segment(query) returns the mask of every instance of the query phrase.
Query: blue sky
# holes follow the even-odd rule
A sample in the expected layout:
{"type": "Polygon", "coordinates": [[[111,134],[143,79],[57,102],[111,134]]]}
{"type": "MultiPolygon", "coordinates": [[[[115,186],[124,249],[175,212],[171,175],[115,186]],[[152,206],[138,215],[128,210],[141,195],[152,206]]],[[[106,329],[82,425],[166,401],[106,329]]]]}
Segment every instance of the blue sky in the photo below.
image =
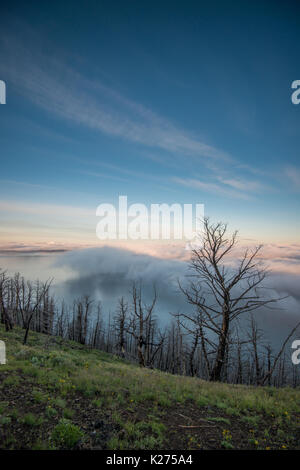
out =
{"type": "Polygon", "coordinates": [[[0,106],[1,173],[0,178],[0,244],[16,243],[97,244],[95,209],[102,202],[116,202],[118,195],[126,194],[130,202],[153,203],[204,203],[206,214],[230,223],[233,228],[240,229],[243,238],[270,243],[298,244],[300,175],[299,156],[300,128],[300,107],[291,103],[291,83],[300,77],[300,7],[297,1],[235,2],[140,2],[13,2],[2,10],[0,22],[0,77],[7,85],[7,104],[0,106]]]}

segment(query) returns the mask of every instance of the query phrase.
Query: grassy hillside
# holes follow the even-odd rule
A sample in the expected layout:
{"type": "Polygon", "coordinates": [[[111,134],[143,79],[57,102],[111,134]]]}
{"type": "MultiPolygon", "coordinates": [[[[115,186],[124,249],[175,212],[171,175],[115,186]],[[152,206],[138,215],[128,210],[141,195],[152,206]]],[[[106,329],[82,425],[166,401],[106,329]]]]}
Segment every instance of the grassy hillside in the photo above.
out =
{"type": "Polygon", "coordinates": [[[143,369],[105,353],[89,349],[76,343],[31,332],[27,346],[22,346],[23,331],[17,328],[6,334],[1,324],[0,338],[6,342],[8,363],[0,366],[0,449],[58,449],[62,448],[97,449],[232,449],[300,449],[300,390],[289,389],[259,388],[205,382],[199,379],[172,375],[153,370],[143,369]]]}

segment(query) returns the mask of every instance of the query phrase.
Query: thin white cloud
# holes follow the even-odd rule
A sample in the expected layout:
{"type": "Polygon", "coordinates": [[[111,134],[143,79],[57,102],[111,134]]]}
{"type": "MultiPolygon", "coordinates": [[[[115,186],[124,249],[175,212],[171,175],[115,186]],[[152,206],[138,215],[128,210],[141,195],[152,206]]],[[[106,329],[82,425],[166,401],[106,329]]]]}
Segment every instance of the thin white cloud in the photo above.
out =
{"type": "MultiPolygon", "coordinates": [[[[165,150],[172,153],[174,161],[176,156],[181,160],[181,156],[201,157],[206,167],[212,174],[208,176],[212,182],[206,182],[199,181],[194,178],[185,179],[186,183],[180,182],[188,186],[193,186],[217,194],[230,197],[249,198],[244,193],[254,192],[264,190],[266,186],[245,177],[241,179],[233,174],[235,169],[243,167],[225,152],[205,143],[177,125],[142,105],[127,98],[117,91],[105,85],[99,81],[92,80],[79,74],[74,68],[68,66],[66,61],[61,61],[50,52],[46,57],[33,43],[31,34],[31,43],[21,41],[9,34],[0,38],[5,48],[1,65],[2,72],[7,82],[14,85],[15,89],[36,105],[55,116],[101,133],[130,141],[149,149],[165,150]],[[229,171],[228,161],[232,164],[229,171]]],[[[135,172],[127,168],[123,168],[122,173],[133,177],[135,172]]],[[[117,179],[117,177],[99,173],[98,176],[117,179]]],[[[115,173],[119,168],[111,166],[111,170],[115,173]]],[[[194,158],[190,158],[190,164],[194,164],[194,158]]],[[[186,174],[190,173],[185,163],[186,174]]],[[[42,42],[36,38],[35,43],[42,42]]],[[[98,172],[94,171],[93,176],[98,172]]]]}
{"type": "Polygon", "coordinates": [[[83,175],[92,176],[92,177],[109,179],[116,180],[116,181],[129,182],[129,180],[125,178],[119,177],[115,175],[107,174],[100,172],[89,171],[83,170],[74,170],[74,172],[79,173],[83,175]]]}
{"type": "Polygon", "coordinates": [[[6,38],[1,40],[5,44],[6,54],[2,57],[1,69],[7,83],[14,85],[18,91],[35,104],[48,112],[65,119],[106,134],[119,137],[146,146],[184,154],[207,158],[230,159],[229,155],[213,146],[206,144],[171,122],[143,106],[130,100],[99,82],[92,81],[80,75],[74,70],[50,56],[46,57],[35,50],[31,51],[30,47],[25,47],[12,38],[6,38]]]}
{"type": "Polygon", "coordinates": [[[225,194],[225,192],[229,193],[226,189],[231,188],[239,192],[237,197],[240,197],[240,192],[246,193],[256,193],[260,192],[274,190],[271,186],[265,182],[265,176],[263,183],[257,180],[253,180],[253,175],[249,178],[247,174],[245,176],[245,170],[248,172],[258,174],[258,173],[251,171],[251,167],[247,166],[239,165],[235,165],[236,169],[243,169],[243,177],[237,175],[237,172],[234,172],[233,168],[222,165],[220,165],[221,162],[211,161],[206,163],[206,167],[210,170],[216,186],[220,187],[221,182],[222,193],[225,194]]]}
{"type": "Polygon", "coordinates": [[[26,214],[24,213],[40,215],[46,217],[52,215],[52,216],[69,217],[75,217],[79,219],[93,217],[95,218],[95,211],[94,209],[78,207],[66,205],[47,204],[41,203],[35,203],[31,202],[27,204],[17,201],[0,201],[0,211],[2,212],[15,213],[26,214]]]}
{"type": "Polygon", "coordinates": [[[255,192],[263,190],[265,187],[260,182],[248,180],[244,180],[231,178],[225,179],[227,178],[218,177],[219,181],[225,185],[229,186],[235,189],[240,191],[255,192]]]}
{"type": "Polygon", "coordinates": [[[295,167],[290,166],[286,168],[284,172],[289,181],[292,185],[295,190],[299,191],[300,189],[300,171],[299,169],[295,167]]]}
{"type": "Polygon", "coordinates": [[[204,182],[197,179],[187,178],[181,178],[175,177],[171,180],[176,183],[183,186],[190,188],[196,189],[202,191],[211,193],[216,195],[220,195],[232,198],[243,199],[250,199],[250,196],[240,191],[234,190],[235,189],[230,189],[222,184],[218,184],[210,182],[204,182]]]}

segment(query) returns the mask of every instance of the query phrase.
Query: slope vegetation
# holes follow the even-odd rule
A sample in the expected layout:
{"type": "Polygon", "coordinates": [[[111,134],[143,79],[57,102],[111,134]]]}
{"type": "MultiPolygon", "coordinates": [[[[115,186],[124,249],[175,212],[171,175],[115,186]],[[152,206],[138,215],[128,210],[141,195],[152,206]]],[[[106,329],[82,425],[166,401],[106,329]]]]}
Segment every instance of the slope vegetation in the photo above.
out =
{"type": "Polygon", "coordinates": [[[7,365],[0,365],[0,449],[170,449],[180,450],[205,449],[300,449],[300,390],[288,388],[261,388],[205,382],[199,379],[168,374],[155,370],[143,369],[111,355],[56,337],[30,332],[28,346],[22,346],[23,331],[17,328],[7,333],[0,325],[0,339],[5,340],[7,351],[7,365]]]}

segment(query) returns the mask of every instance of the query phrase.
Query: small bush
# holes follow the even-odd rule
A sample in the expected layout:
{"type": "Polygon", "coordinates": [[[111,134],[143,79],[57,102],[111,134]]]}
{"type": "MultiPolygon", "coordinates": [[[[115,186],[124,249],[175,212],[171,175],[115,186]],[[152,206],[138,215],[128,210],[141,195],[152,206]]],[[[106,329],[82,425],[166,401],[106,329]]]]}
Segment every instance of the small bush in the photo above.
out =
{"type": "Polygon", "coordinates": [[[198,407],[205,407],[209,405],[209,399],[207,397],[203,396],[199,396],[196,400],[196,403],[198,407]]]}
{"type": "Polygon", "coordinates": [[[47,400],[45,394],[39,390],[35,389],[32,393],[34,400],[38,403],[42,403],[46,401],[47,400]]]}
{"type": "Polygon", "coordinates": [[[58,413],[56,409],[51,407],[52,406],[48,406],[45,413],[48,418],[50,418],[57,415],[57,413],[58,413]]]}
{"type": "Polygon", "coordinates": [[[20,380],[18,376],[12,375],[3,380],[2,385],[4,387],[10,387],[17,386],[19,384],[20,380]]]}
{"type": "Polygon", "coordinates": [[[33,356],[31,357],[31,361],[30,361],[32,365],[39,367],[44,366],[45,361],[45,357],[44,357],[40,355],[38,356],[33,356]]]}
{"type": "Polygon", "coordinates": [[[256,426],[259,424],[260,418],[259,416],[245,416],[241,418],[241,421],[246,423],[250,425],[255,427],[256,426]]]}
{"type": "Polygon", "coordinates": [[[75,411],[74,413],[74,410],[67,408],[65,410],[64,408],[63,414],[64,418],[69,419],[71,419],[74,415],[75,411]]]}
{"type": "Polygon", "coordinates": [[[42,417],[38,417],[31,413],[29,413],[25,415],[23,419],[24,424],[28,425],[29,426],[38,426],[42,424],[43,420],[43,418],[42,417]]]}
{"type": "Polygon", "coordinates": [[[0,418],[0,423],[1,425],[5,425],[10,424],[11,420],[11,418],[9,417],[3,416],[1,417],[0,418]]]}
{"type": "Polygon", "coordinates": [[[58,397],[58,399],[57,397],[54,401],[54,404],[58,407],[64,409],[66,405],[66,401],[63,399],[58,397]]]}
{"type": "Polygon", "coordinates": [[[8,403],[3,401],[4,402],[0,402],[0,415],[3,414],[8,405],[8,403]]]}
{"type": "Polygon", "coordinates": [[[24,361],[22,360],[30,359],[32,355],[32,354],[31,350],[25,347],[15,352],[14,356],[16,359],[17,360],[24,361]]]}
{"type": "Polygon", "coordinates": [[[102,398],[98,399],[96,399],[92,401],[92,405],[98,408],[101,408],[102,407],[104,403],[104,399],[102,398]]]}
{"type": "Polygon", "coordinates": [[[57,447],[61,448],[70,449],[75,447],[78,442],[84,435],[80,428],[64,418],[60,420],[59,424],[55,426],[51,436],[53,442],[57,447]]]}
{"type": "Polygon", "coordinates": [[[15,420],[17,420],[19,416],[19,413],[17,409],[13,409],[13,410],[9,412],[10,417],[15,420]]]}
{"type": "Polygon", "coordinates": [[[223,446],[226,449],[233,449],[234,447],[231,442],[225,440],[221,441],[222,448],[223,446]]]}

